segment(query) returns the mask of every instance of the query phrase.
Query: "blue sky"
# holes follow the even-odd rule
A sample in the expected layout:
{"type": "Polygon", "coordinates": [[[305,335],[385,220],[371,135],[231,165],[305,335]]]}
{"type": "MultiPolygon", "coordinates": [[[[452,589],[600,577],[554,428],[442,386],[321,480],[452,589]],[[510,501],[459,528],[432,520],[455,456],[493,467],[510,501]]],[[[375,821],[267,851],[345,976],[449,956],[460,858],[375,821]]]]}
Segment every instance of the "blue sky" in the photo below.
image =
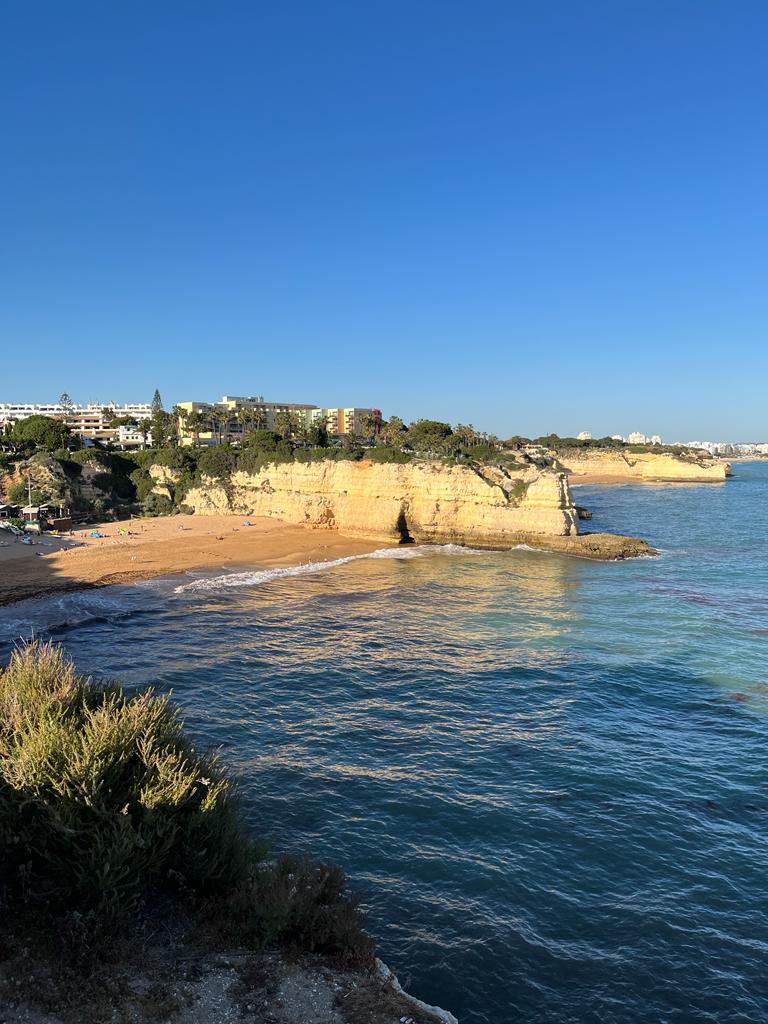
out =
{"type": "Polygon", "coordinates": [[[667,438],[767,439],[768,301],[768,4],[747,2],[417,2],[131,2],[43,2],[0,6],[0,400],[51,400],[66,389],[77,400],[149,400],[156,385],[166,401],[212,399],[227,393],[327,404],[380,405],[384,412],[468,422],[500,433],[658,431],[667,438]]]}

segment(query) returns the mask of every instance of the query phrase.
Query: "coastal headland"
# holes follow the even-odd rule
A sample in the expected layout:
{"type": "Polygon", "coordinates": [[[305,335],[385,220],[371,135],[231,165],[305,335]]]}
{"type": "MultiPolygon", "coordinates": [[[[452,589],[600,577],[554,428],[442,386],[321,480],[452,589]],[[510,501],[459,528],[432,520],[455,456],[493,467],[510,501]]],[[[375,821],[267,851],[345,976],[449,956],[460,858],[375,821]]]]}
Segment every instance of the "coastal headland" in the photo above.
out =
{"type": "Polygon", "coordinates": [[[703,453],[641,452],[633,453],[627,450],[575,449],[558,451],[553,464],[567,474],[572,483],[589,483],[604,484],[633,482],[652,483],[724,483],[731,474],[729,463],[703,453]]]}
{"type": "Polygon", "coordinates": [[[271,516],[317,528],[335,528],[351,536],[373,537],[384,543],[452,543],[491,549],[506,549],[522,545],[597,558],[615,559],[654,552],[643,540],[605,534],[579,535],[578,516],[565,473],[528,466],[516,471],[490,466],[447,465],[438,461],[379,465],[365,460],[358,462],[270,465],[255,473],[236,472],[224,482],[209,477],[186,493],[185,501],[201,515],[232,510],[247,515],[271,516]]]}

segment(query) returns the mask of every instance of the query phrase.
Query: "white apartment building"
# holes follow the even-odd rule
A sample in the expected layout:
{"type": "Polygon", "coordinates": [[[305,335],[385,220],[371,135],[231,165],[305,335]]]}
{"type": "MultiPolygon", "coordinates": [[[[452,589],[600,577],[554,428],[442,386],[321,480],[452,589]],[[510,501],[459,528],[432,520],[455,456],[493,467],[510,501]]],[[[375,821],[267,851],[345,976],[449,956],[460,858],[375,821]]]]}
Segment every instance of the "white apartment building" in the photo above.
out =
{"type": "Polygon", "coordinates": [[[151,429],[147,432],[146,436],[139,430],[133,427],[122,425],[117,428],[117,430],[113,437],[113,442],[119,447],[124,450],[140,449],[146,446],[151,448],[153,441],[151,429]]]}
{"type": "Polygon", "coordinates": [[[85,419],[121,417],[130,417],[137,420],[150,418],[152,414],[151,405],[143,403],[121,404],[112,402],[104,403],[93,402],[86,405],[73,404],[66,409],[59,403],[46,404],[32,403],[0,403],[0,424],[26,419],[34,415],[42,415],[67,421],[85,419]]]}
{"type": "Polygon", "coordinates": [[[635,431],[628,434],[627,440],[629,444],[648,444],[648,439],[645,434],[640,432],[635,431]]]}
{"type": "Polygon", "coordinates": [[[581,431],[577,436],[577,440],[592,440],[593,436],[591,432],[587,431],[581,431]]]}
{"type": "Polygon", "coordinates": [[[23,420],[35,415],[41,415],[63,421],[73,434],[86,442],[100,441],[107,442],[115,440],[120,429],[109,425],[114,418],[130,418],[138,422],[150,419],[152,414],[151,405],[146,403],[119,404],[114,402],[104,403],[93,402],[86,405],[73,404],[65,408],[59,403],[44,404],[34,403],[0,403],[0,426],[23,420]]]}

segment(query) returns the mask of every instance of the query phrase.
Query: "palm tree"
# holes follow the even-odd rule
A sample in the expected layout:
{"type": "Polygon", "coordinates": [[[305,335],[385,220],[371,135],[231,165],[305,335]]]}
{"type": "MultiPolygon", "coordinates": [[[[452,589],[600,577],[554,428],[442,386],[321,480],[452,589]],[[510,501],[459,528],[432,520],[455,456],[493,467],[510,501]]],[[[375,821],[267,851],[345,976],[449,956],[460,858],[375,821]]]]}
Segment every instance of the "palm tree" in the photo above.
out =
{"type": "Polygon", "coordinates": [[[267,413],[263,406],[256,406],[252,408],[252,422],[254,429],[266,429],[267,425],[267,413]]]}
{"type": "Polygon", "coordinates": [[[468,425],[458,424],[453,433],[458,437],[460,442],[463,447],[475,447],[479,442],[479,436],[472,424],[468,425]]]}
{"type": "Polygon", "coordinates": [[[241,435],[246,434],[253,421],[253,410],[251,407],[245,406],[237,410],[236,417],[241,429],[241,435]]]}
{"type": "Polygon", "coordinates": [[[294,419],[289,411],[285,410],[277,413],[275,417],[275,431],[281,435],[283,439],[290,439],[294,429],[294,419]]]}
{"type": "Polygon", "coordinates": [[[218,443],[221,444],[224,431],[227,429],[230,418],[229,410],[214,407],[210,417],[218,436],[218,443]]]}
{"type": "Polygon", "coordinates": [[[363,418],[362,425],[362,437],[367,442],[374,442],[377,433],[378,419],[372,414],[368,414],[363,418]]]}
{"type": "Polygon", "coordinates": [[[384,426],[381,432],[387,444],[393,447],[399,448],[403,444],[405,427],[403,420],[397,416],[391,416],[384,426]]]}
{"type": "Polygon", "coordinates": [[[199,439],[201,430],[207,425],[207,421],[204,415],[196,411],[189,413],[186,419],[186,428],[192,433],[194,441],[194,447],[199,447],[199,439]]]}
{"type": "Polygon", "coordinates": [[[187,422],[191,411],[176,405],[172,408],[172,413],[175,418],[176,436],[180,444],[187,431],[187,422]]]}

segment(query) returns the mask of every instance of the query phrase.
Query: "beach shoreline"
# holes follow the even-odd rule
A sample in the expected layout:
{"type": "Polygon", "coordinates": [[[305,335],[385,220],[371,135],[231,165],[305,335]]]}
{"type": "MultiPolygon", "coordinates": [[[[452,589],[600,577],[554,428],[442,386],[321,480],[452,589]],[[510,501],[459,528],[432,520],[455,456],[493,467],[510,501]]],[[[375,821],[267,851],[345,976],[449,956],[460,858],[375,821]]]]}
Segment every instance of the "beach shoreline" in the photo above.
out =
{"type": "Polygon", "coordinates": [[[232,569],[250,565],[269,568],[328,561],[346,556],[370,553],[382,547],[381,542],[343,535],[331,530],[318,531],[272,519],[229,515],[181,515],[91,525],[63,538],[47,535],[31,538],[31,544],[8,540],[0,550],[0,607],[28,599],[142,581],[198,569],[232,569]]]}

